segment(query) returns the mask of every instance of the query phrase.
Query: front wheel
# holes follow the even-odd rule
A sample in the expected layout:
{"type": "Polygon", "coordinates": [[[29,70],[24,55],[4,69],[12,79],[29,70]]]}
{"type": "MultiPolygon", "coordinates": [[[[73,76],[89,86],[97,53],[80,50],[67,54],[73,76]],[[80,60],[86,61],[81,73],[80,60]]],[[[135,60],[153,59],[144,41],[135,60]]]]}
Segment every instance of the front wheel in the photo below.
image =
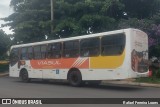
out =
{"type": "Polygon", "coordinates": [[[80,72],[78,71],[71,71],[68,75],[68,80],[71,85],[75,87],[81,86],[83,81],[82,82],[82,77],[80,72]]]}
{"type": "Polygon", "coordinates": [[[26,83],[29,82],[30,82],[30,78],[28,76],[28,72],[25,70],[24,69],[21,73],[20,77],[22,81],[26,83]]]}

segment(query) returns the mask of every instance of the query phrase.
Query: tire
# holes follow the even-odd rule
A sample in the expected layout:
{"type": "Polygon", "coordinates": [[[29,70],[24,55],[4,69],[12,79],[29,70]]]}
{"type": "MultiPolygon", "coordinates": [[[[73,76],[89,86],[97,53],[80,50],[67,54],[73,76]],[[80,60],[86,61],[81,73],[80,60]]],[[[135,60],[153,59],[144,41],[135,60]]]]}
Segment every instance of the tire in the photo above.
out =
{"type": "Polygon", "coordinates": [[[71,86],[77,87],[82,85],[83,82],[82,79],[81,73],[78,71],[72,71],[70,72],[69,72],[68,76],[68,80],[71,86]]]}
{"type": "Polygon", "coordinates": [[[28,76],[28,72],[26,70],[22,70],[21,73],[20,77],[22,81],[26,83],[30,82],[30,78],[28,76]]]}

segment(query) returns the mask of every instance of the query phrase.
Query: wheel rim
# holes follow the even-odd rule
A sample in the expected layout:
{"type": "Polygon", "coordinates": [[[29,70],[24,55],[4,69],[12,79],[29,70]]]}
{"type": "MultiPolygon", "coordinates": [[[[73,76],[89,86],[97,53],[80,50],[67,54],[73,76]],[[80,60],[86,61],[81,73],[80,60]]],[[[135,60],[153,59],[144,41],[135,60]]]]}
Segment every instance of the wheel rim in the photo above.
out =
{"type": "Polygon", "coordinates": [[[78,71],[73,71],[71,72],[70,72],[68,76],[69,76],[68,81],[69,79],[69,83],[73,86],[81,86],[82,82],[82,80],[81,73],[78,71]]]}
{"type": "Polygon", "coordinates": [[[28,78],[28,77],[27,73],[23,73],[22,78],[23,80],[27,80],[28,78]]]}
{"type": "Polygon", "coordinates": [[[78,76],[75,74],[73,74],[71,78],[73,82],[73,83],[77,83],[79,79],[78,80],[78,76]]]}

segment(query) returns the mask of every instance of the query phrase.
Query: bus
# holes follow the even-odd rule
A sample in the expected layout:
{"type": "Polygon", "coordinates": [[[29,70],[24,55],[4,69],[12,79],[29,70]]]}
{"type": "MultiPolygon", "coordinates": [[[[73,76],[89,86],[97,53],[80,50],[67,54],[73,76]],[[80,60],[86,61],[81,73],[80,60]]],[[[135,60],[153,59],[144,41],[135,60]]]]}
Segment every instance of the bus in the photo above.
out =
{"type": "Polygon", "coordinates": [[[103,80],[121,80],[125,79],[143,77],[147,77],[149,73],[148,60],[148,38],[147,34],[140,30],[131,28],[127,28],[129,29],[124,29],[112,31],[93,34],[86,35],[67,38],[63,38],[55,40],[51,40],[39,42],[24,44],[17,45],[11,46],[10,54],[10,58],[9,73],[10,77],[19,77],[24,82],[28,82],[32,79],[44,79],[68,80],[72,86],[79,86],[85,82],[92,82],[99,83],[103,80]]]}

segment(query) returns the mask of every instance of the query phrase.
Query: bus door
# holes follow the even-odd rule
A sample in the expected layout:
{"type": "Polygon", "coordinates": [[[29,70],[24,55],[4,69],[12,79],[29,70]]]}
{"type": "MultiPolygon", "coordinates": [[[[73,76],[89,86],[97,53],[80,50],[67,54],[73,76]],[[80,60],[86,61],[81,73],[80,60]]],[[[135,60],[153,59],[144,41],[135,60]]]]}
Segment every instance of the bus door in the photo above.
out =
{"type": "Polygon", "coordinates": [[[19,69],[18,65],[19,66],[18,62],[19,64],[19,49],[18,48],[14,48],[11,50],[10,57],[10,62],[9,67],[10,65],[9,69],[10,67],[10,75],[13,76],[17,76],[19,72],[17,72],[19,69]]]}

